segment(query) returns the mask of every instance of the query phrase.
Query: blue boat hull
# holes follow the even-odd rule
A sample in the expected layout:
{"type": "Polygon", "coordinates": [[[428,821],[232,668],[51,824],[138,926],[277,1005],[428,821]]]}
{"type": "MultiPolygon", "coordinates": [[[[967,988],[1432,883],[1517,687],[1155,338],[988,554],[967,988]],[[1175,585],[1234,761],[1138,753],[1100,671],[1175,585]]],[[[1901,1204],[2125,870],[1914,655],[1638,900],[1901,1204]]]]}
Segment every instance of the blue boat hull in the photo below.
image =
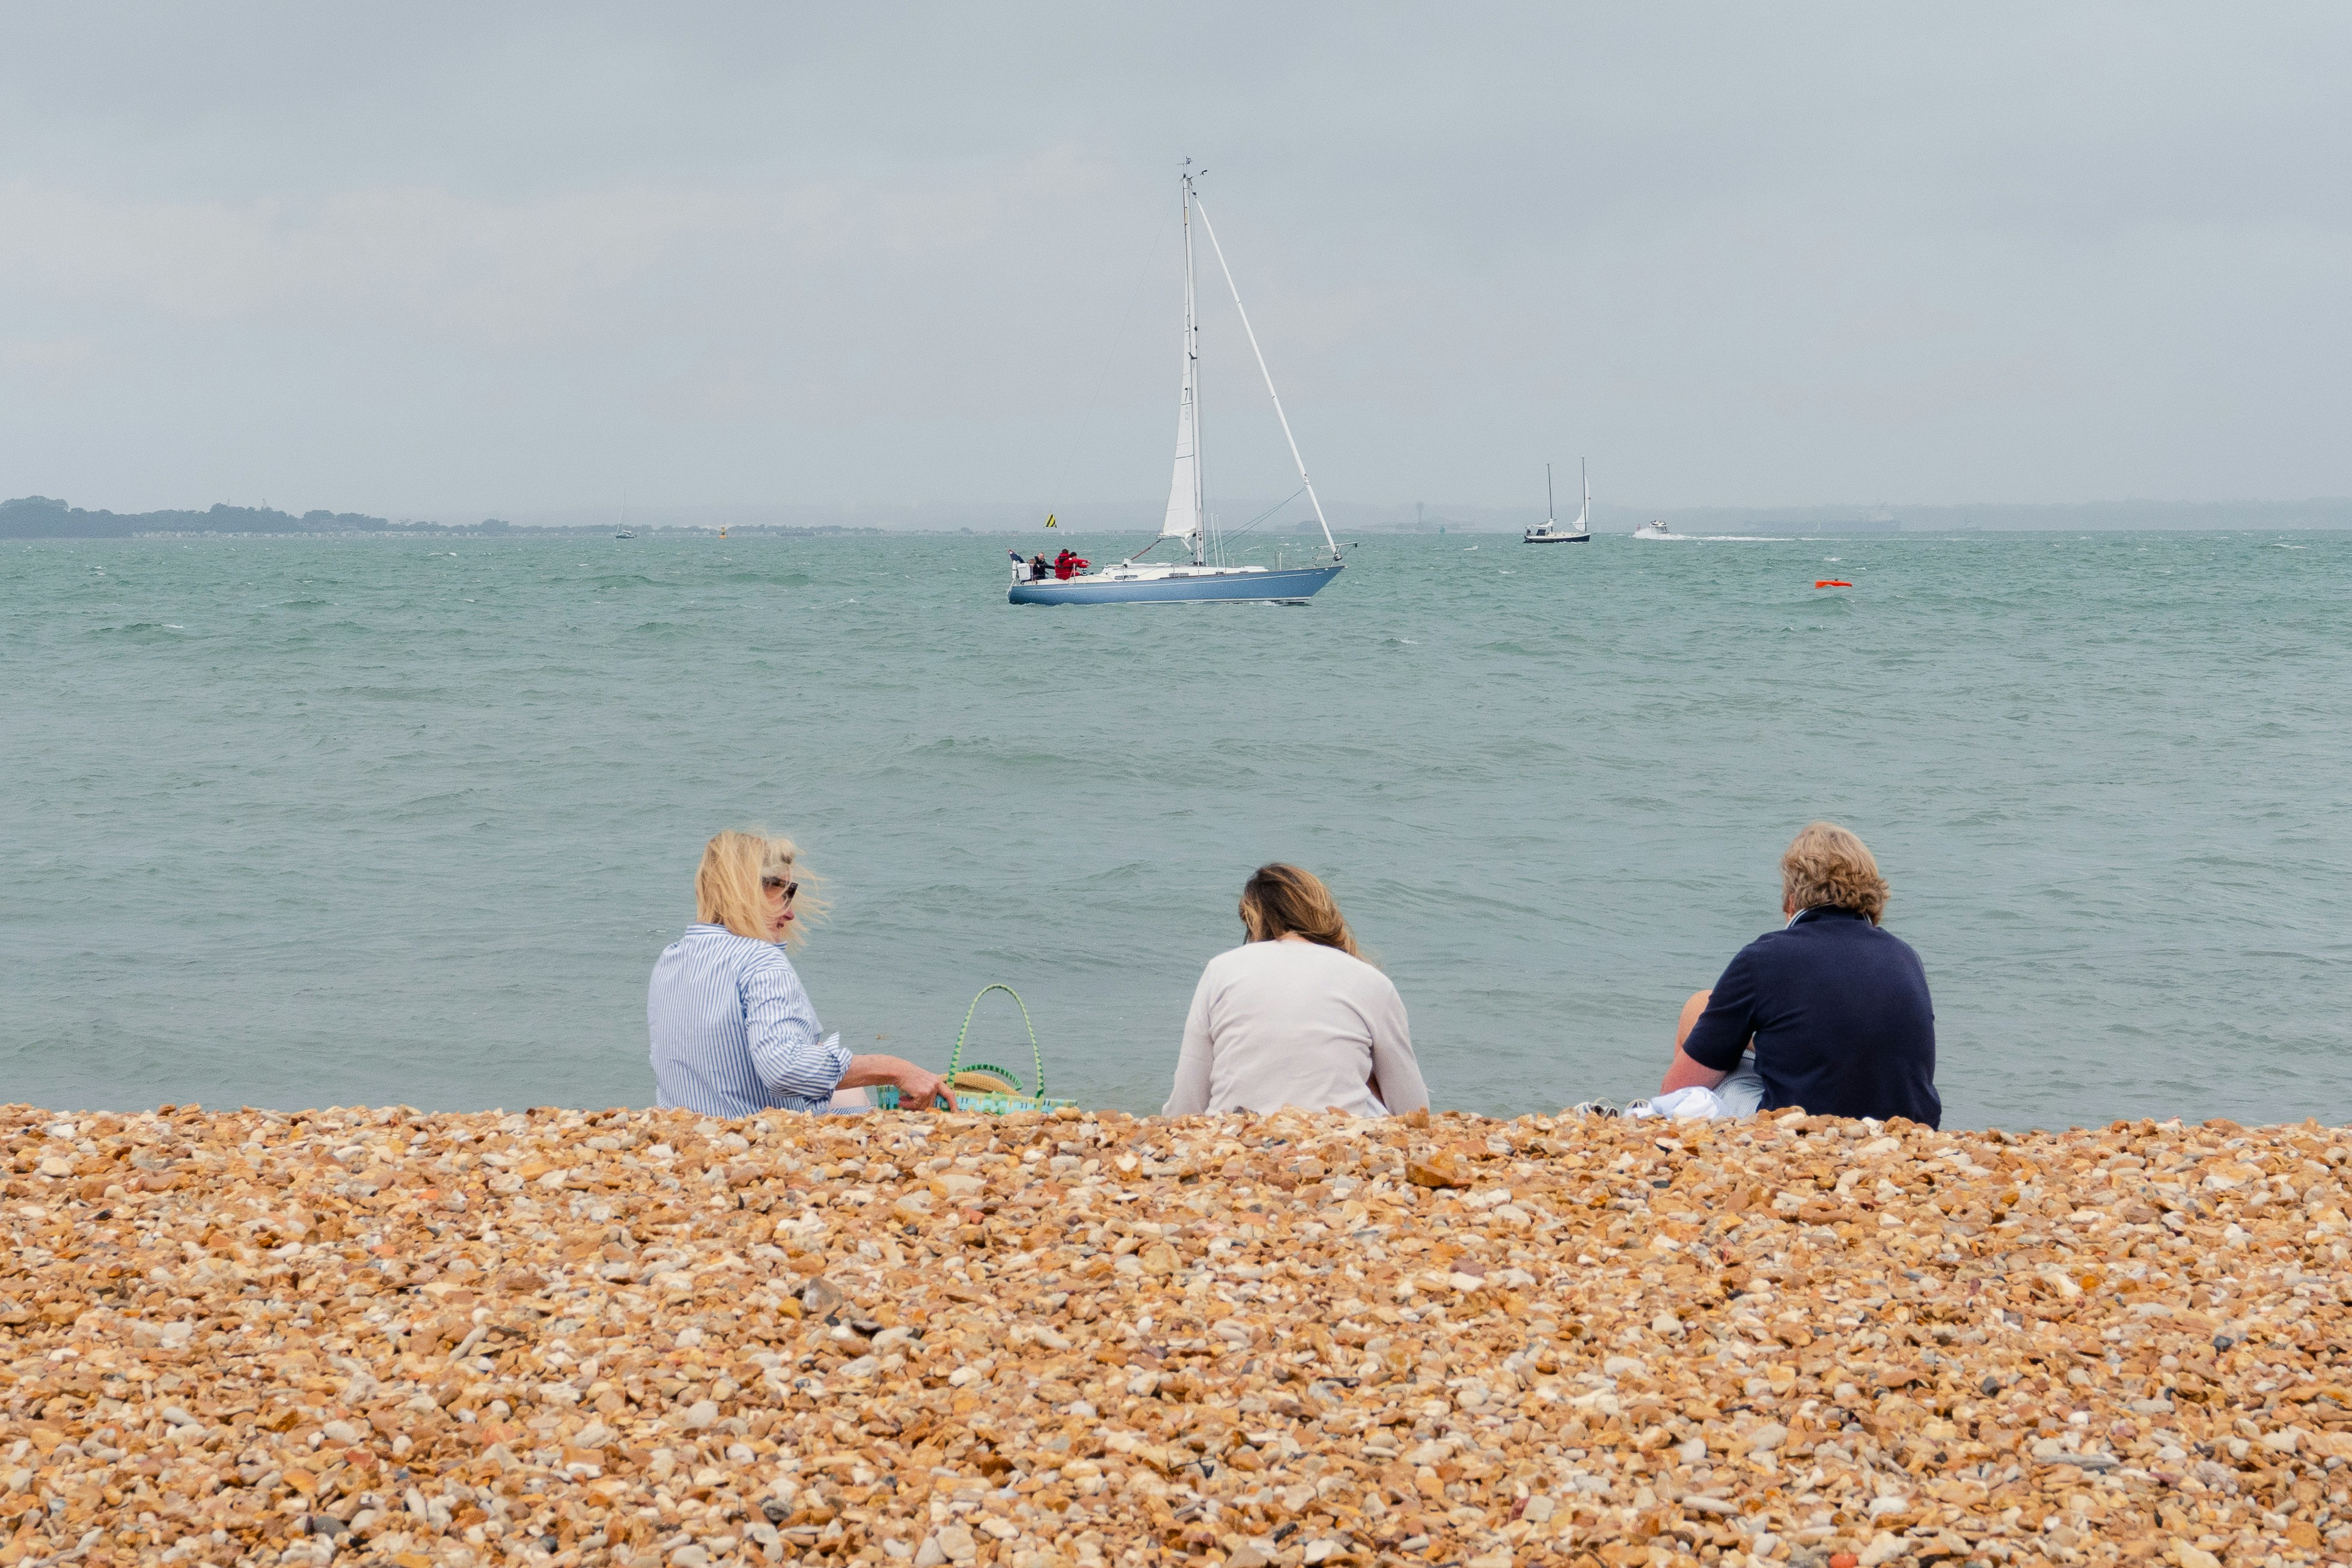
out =
{"type": "Polygon", "coordinates": [[[1043,605],[1223,601],[1300,601],[1311,597],[1343,569],[1338,565],[1233,574],[1119,581],[1098,579],[1048,580],[1012,583],[1008,591],[1009,603],[1043,605]]]}

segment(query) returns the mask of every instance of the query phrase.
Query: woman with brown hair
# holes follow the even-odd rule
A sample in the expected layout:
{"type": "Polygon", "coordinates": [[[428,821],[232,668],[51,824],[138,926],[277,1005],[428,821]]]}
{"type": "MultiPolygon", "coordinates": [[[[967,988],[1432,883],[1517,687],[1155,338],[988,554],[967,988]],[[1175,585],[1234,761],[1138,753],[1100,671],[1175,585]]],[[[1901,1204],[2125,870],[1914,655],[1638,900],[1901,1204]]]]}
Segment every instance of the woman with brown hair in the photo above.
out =
{"type": "Polygon", "coordinates": [[[1162,1114],[1181,1115],[1207,1112],[1340,1109],[1358,1114],[1404,1113],[1428,1106],[1428,1096],[1411,1044],[1404,1005],[1388,977],[1363,958],[1329,889],[1309,872],[1280,862],[1261,866],[1244,885],[1239,907],[1246,942],[1212,959],[1202,977],[1188,1017],[1172,1092],[1162,1114]]]}
{"type": "Polygon", "coordinates": [[[814,894],[802,898],[793,842],[763,832],[730,831],[709,840],[696,878],[697,922],[660,955],[647,992],[651,1054],[659,1106],[735,1119],[767,1108],[824,1112],[837,1090],[885,1083],[898,1085],[903,1108],[954,1107],[940,1077],[895,1056],[850,1054],[835,1034],[821,1037],[818,1018],[782,946],[801,939],[803,919],[821,912],[814,894]]]}

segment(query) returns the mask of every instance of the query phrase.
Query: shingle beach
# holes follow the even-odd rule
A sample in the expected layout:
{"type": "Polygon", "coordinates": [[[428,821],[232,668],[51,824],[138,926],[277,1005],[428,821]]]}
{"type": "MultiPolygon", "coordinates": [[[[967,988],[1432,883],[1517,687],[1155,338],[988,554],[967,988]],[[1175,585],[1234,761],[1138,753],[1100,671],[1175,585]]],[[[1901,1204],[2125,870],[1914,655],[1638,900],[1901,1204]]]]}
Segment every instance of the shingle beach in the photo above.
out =
{"type": "Polygon", "coordinates": [[[2352,1560],[2344,1132],[2144,1123],[2058,1134],[1957,1134],[1806,1117],[1705,1124],[1534,1118],[870,1116],[723,1124],[650,1112],[57,1113],[7,1109],[0,1562],[436,1564],[1601,1564],[2161,1562],[2188,1568],[2352,1560]]]}

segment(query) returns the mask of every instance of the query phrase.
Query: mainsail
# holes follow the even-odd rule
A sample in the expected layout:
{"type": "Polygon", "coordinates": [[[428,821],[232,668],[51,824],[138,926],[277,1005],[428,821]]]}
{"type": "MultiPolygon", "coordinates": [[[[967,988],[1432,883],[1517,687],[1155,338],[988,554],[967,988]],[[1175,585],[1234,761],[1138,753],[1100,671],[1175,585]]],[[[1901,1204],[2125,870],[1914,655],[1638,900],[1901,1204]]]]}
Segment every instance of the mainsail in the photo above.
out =
{"type": "Polygon", "coordinates": [[[1160,537],[1191,539],[1196,558],[1200,550],[1204,513],[1198,439],[1197,385],[1198,342],[1191,221],[1193,196],[1189,177],[1184,183],[1183,225],[1185,269],[1182,369],[1178,426],[1171,487],[1160,537]]]}
{"type": "Polygon", "coordinates": [[[1171,486],[1160,537],[1191,538],[1200,531],[1202,514],[1195,400],[1193,331],[1188,319],[1181,390],[1171,486]]]}

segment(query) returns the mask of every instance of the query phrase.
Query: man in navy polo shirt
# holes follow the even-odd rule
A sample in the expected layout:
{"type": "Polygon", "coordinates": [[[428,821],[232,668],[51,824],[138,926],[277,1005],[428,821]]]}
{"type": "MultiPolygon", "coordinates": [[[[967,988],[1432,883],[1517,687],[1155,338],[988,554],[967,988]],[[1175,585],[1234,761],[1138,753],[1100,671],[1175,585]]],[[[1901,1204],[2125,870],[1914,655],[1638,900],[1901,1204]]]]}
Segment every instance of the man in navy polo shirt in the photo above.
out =
{"type": "Polygon", "coordinates": [[[1921,960],[1908,945],[1879,926],[1889,892],[1869,851],[1853,833],[1834,824],[1816,821],[1799,834],[1782,858],[1785,926],[1757,938],[1735,956],[1712,990],[1696,993],[1682,1009],[1675,1058],[1660,1092],[1698,1085],[1714,1089],[1734,1113],[1798,1106],[1814,1113],[1886,1119],[1900,1116],[1932,1127],[1940,1124],[1941,1105],[1934,1085],[1935,1049],[1932,1006],[1921,960]]]}

